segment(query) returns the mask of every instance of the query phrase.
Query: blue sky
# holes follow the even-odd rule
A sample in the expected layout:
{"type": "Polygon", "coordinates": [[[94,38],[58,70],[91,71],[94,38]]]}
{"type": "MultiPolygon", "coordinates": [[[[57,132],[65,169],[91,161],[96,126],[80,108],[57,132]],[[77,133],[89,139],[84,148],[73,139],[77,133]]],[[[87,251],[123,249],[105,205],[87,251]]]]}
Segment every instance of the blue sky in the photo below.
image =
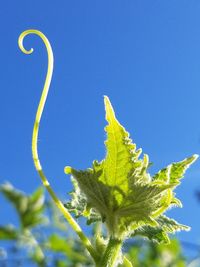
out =
{"type": "MultiPolygon", "coordinates": [[[[39,134],[39,150],[43,167],[53,186],[60,196],[66,198],[66,194],[71,188],[70,180],[63,172],[64,166],[69,165],[79,168],[89,167],[94,159],[101,160],[105,154],[104,144],[105,134],[103,129],[106,123],[104,117],[103,95],[108,95],[115,109],[117,117],[130,133],[134,142],[148,154],[153,163],[152,173],[174,161],[178,161],[195,153],[200,154],[200,4],[198,0],[139,1],[134,0],[120,1],[87,1],[56,1],[12,1],[1,3],[0,14],[0,32],[1,36],[0,63],[0,97],[1,101],[0,110],[1,135],[0,142],[1,153],[0,160],[0,184],[7,179],[17,187],[29,193],[41,184],[33,165],[31,155],[31,143],[32,127],[46,72],[47,58],[44,46],[38,37],[30,36],[25,39],[26,48],[34,47],[35,51],[32,55],[26,56],[18,49],[17,40],[20,33],[27,29],[33,28],[41,30],[48,38],[54,51],[55,62],[53,79],[39,134]]],[[[200,243],[200,206],[195,198],[195,190],[200,189],[200,160],[191,167],[177,192],[177,196],[182,199],[185,208],[172,210],[168,214],[181,222],[192,226],[192,232],[179,234],[181,240],[200,243]]],[[[0,197],[1,209],[0,207],[1,222],[5,223],[13,220],[12,210],[5,205],[5,201],[0,197]]]]}

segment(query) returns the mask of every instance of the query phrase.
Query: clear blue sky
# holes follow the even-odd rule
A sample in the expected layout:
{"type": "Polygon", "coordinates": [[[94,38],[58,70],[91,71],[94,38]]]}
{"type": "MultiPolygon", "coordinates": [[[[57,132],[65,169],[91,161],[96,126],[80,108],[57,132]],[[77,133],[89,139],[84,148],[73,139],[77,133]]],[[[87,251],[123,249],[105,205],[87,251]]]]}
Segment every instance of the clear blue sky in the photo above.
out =
{"type": "MultiPolygon", "coordinates": [[[[0,183],[8,179],[17,187],[30,193],[39,185],[40,181],[33,166],[31,155],[31,143],[32,127],[38,102],[46,73],[47,61],[46,52],[40,38],[33,36],[26,37],[25,44],[27,48],[34,47],[35,53],[27,57],[18,49],[17,40],[20,33],[29,28],[39,29],[48,37],[54,51],[55,65],[53,80],[41,125],[39,140],[39,151],[44,169],[56,191],[64,198],[71,187],[69,179],[63,172],[64,166],[69,165],[79,168],[89,167],[93,159],[101,160],[105,154],[104,144],[105,134],[103,130],[105,123],[104,116],[103,95],[108,95],[115,109],[118,119],[127,129],[138,146],[143,148],[154,164],[152,173],[174,161],[178,161],[195,153],[200,154],[200,6],[199,0],[167,0],[163,1],[157,0],[98,1],[94,0],[74,1],[63,0],[57,1],[38,0],[30,1],[8,1],[1,2],[0,15],[0,34],[1,38],[0,49],[0,120],[1,130],[0,147],[1,151],[0,162],[0,183]]],[[[190,168],[176,195],[183,200],[184,208],[171,210],[168,215],[172,216],[181,222],[192,226],[192,231],[188,233],[181,233],[180,238],[185,241],[200,242],[200,206],[195,198],[194,191],[200,187],[200,160],[190,168]]],[[[13,217],[11,210],[5,204],[4,200],[0,197],[0,218],[3,223],[10,222],[13,217]]]]}

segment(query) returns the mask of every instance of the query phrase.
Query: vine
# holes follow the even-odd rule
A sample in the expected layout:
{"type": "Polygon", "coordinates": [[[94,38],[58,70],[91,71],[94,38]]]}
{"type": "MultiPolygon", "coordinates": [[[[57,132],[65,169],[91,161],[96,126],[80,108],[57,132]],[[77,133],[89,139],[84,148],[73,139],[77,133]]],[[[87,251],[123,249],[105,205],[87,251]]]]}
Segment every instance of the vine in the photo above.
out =
{"type": "Polygon", "coordinates": [[[24,48],[23,41],[26,36],[30,34],[35,34],[41,38],[46,47],[48,58],[48,65],[46,77],[35,119],[32,136],[32,154],[35,167],[44,185],[58,208],[82,242],[83,246],[87,249],[94,261],[97,267],[113,267],[120,263],[124,266],[132,266],[131,262],[122,254],[121,248],[125,239],[139,235],[160,243],[170,243],[168,234],[173,233],[179,230],[190,230],[188,226],[180,224],[174,220],[164,215],[165,211],[173,206],[182,206],[181,201],[175,197],[174,189],[179,185],[187,169],[199,156],[195,154],[181,161],[173,163],[162,169],[152,177],[149,172],[149,158],[147,154],[140,158],[142,150],[137,148],[135,143],[130,139],[129,134],[116,118],[115,113],[108,97],[104,97],[106,117],[108,124],[105,128],[107,135],[107,139],[105,143],[107,151],[105,159],[99,162],[94,160],[91,168],[84,170],[77,170],[68,166],[65,167],[65,173],[73,175],[74,192],[71,194],[72,200],[64,205],[53,190],[43,170],[39,159],[37,143],[40,123],[47,97],[52,77],[54,60],[51,46],[48,40],[44,34],[38,30],[30,29],[21,34],[18,41],[21,51],[26,54],[31,54],[33,49],[28,50],[24,48]],[[95,238],[96,244],[94,248],[90,241],[69,212],[75,212],[76,217],[82,216],[86,217],[89,224],[99,221],[106,224],[107,234],[106,238],[101,236],[101,231],[95,238]]]}
{"type": "Polygon", "coordinates": [[[33,48],[27,50],[24,48],[23,41],[27,35],[34,34],[40,37],[44,43],[46,47],[48,58],[48,67],[45,81],[37,111],[34,124],[32,136],[32,154],[35,167],[41,179],[43,184],[46,188],[56,205],[60,211],[66,219],[70,225],[77,234],[81,240],[83,244],[87,249],[90,254],[95,261],[98,257],[97,253],[92,246],[90,241],[85,235],[80,227],[67,210],[57,196],[51,187],[49,182],[42,168],[39,157],[38,152],[38,147],[37,145],[39,129],[40,122],[46,101],[51,81],[53,72],[53,68],[54,60],[52,49],[50,44],[46,36],[40,31],[33,29],[23,31],[20,35],[18,41],[19,46],[22,52],[26,54],[32,54],[33,48]]]}

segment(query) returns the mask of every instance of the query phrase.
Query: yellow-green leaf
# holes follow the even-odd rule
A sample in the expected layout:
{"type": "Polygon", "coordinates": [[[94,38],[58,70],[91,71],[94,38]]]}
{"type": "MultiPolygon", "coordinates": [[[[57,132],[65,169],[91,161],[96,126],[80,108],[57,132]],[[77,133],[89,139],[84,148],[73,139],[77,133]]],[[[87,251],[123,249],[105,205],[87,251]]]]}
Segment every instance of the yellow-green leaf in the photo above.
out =
{"type": "Polygon", "coordinates": [[[171,205],[181,206],[181,202],[176,198],[173,190],[179,184],[179,180],[184,174],[189,165],[196,160],[197,156],[195,155],[181,162],[172,164],[159,172],[152,178],[148,172],[149,162],[148,156],[144,154],[143,158],[139,158],[142,151],[141,149],[136,149],[136,145],[130,140],[129,134],[116,118],[114,111],[108,97],[104,98],[106,114],[106,119],[108,124],[105,128],[107,135],[107,139],[105,142],[107,152],[105,159],[100,162],[94,161],[92,167],[84,171],[79,170],[69,167],[65,167],[65,172],[72,175],[77,181],[82,194],[84,194],[87,204],[93,211],[100,215],[102,219],[106,224],[110,234],[120,238],[129,234],[141,226],[148,225],[152,227],[158,227],[159,223],[156,219],[168,209],[171,205]]]}

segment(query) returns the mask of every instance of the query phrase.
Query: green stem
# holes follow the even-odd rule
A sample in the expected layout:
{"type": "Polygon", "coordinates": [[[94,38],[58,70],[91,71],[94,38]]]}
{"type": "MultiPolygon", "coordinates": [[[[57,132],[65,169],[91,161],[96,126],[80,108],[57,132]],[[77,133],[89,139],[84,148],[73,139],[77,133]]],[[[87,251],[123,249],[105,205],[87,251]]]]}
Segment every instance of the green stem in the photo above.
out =
{"type": "Polygon", "coordinates": [[[88,251],[94,260],[96,261],[98,257],[96,252],[92,246],[89,239],[85,235],[80,227],[67,210],[57,196],[51,187],[49,182],[42,169],[38,154],[38,150],[37,146],[39,127],[40,122],[43,111],[48,93],[51,81],[53,70],[53,61],[54,61],[52,49],[50,44],[48,40],[44,34],[37,30],[31,29],[23,32],[19,37],[18,43],[21,50],[23,52],[26,54],[31,54],[33,51],[32,47],[30,50],[26,50],[23,45],[23,41],[26,36],[30,34],[35,34],[39,36],[43,41],[46,47],[48,56],[48,66],[46,78],[40,101],[38,107],[36,115],[33,129],[32,140],[32,152],[34,164],[37,171],[43,183],[56,205],[61,212],[64,216],[70,225],[77,234],[88,251]]]}
{"type": "Polygon", "coordinates": [[[116,266],[116,263],[118,259],[119,255],[121,251],[122,241],[111,237],[108,244],[101,261],[100,265],[97,266],[100,267],[112,267],[116,266]]]}
{"type": "Polygon", "coordinates": [[[124,256],[123,259],[123,266],[126,267],[133,267],[132,263],[125,257],[127,256],[124,256]]]}

